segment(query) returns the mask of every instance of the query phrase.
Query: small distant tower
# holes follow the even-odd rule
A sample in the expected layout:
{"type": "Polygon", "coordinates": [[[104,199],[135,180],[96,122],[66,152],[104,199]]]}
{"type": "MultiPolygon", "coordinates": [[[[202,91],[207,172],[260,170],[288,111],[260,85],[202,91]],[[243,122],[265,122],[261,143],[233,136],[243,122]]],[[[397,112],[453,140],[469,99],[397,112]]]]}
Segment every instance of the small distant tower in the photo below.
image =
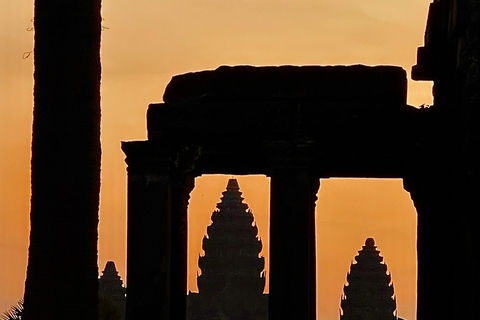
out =
{"type": "Polygon", "coordinates": [[[98,282],[99,308],[99,320],[125,320],[125,308],[126,298],[125,296],[126,290],[116,268],[114,261],[108,261],[105,266],[103,273],[98,282]]]}
{"type": "Polygon", "coordinates": [[[266,320],[268,316],[268,296],[263,293],[265,285],[264,257],[259,257],[262,247],[262,243],[258,236],[258,231],[253,214],[241,196],[237,179],[229,179],[226,191],[222,193],[221,202],[216,205],[218,209],[212,213],[212,224],[207,227],[207,234],[203,239],[203,248],[205,255],[199,257],[198,264],[202,274],[197,277],[198,294],[189,293],[189,319],[217,319],[266,320]]]}
{"type": "Polygon", "coordinates": [[[391,282],[391,274],[387,272],[387,265],[382,262],[384,258],[379,255],[380,251],[376,250],[375,242],[373,238],[367,238],[363,247],[355,258],[358,263],[350,265],[350,271],[347,275],[347,279],[348,285],[344,286],[341,302],[341,309],[343,312],[340,316],[340,320],[396,320],[396,297],[394,297],[394,288],[391,282]]]}

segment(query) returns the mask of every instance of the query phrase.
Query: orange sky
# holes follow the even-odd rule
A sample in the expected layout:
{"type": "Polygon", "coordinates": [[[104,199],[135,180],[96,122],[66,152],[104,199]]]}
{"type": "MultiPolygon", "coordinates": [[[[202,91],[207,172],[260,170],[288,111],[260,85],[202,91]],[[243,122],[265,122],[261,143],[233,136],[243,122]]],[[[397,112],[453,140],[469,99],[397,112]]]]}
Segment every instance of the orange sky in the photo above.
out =
{"type": "MultiPolygon", "coordinates": [[[[103,150],[100,219],[99,264],[102,269],[107,260],[114,260],[125,279],[126,181],[124,156],[120,149],[120,141],[145,139],[145,111],[149,103],[162,101],[163,91],[172,75],[195,70],[213,69],[223,64],[279,65],[284,64],[366,64],[370,65],[387,64],[403,66],[408,72],[415,62],[416,48],[422,45],[429,0],[341,0],[164,0],[114,1],[104,0],[103,6],[104,25],[110,28],[102,34],[102,144],[103,150]]],[[[319,282],[323,283],[319,290],[319,319],[338,319],[338,307],[341,290],[349,264],[368,236],[375,236],[379,248],[393,274],[401,317],[414,319],[414,283],[415,221],[408,195],[402,190],[400,181],[368,181],[342,180],[322,181],[318,211],[319,282]]],[[[0,260],[0,312],[22,297],[27,257],[30,186],[29,178],[32,107],[32,86],[33,58],[22,60],[22,54],[33,48],[33,32],[26,31],[33,16],[33,1],[0,0],[0,260]]],[[[197,234],[202,234],[209,223],[210,214],[226,185],[227,176],[193,191],[191,214],[201,216],[204,221],[195,224],[197,234]],[[197,193],[204,194],[210,189],[209,201],[195,209],[197,193]]],[[[261,216],[265,217],[268,198],[268,182],[240,181],[241,188],[258,221],[264,242],[268,237],[261,216]]],[[[431,84],[409,82],[409,104],[431,103],[431,84]]]]}

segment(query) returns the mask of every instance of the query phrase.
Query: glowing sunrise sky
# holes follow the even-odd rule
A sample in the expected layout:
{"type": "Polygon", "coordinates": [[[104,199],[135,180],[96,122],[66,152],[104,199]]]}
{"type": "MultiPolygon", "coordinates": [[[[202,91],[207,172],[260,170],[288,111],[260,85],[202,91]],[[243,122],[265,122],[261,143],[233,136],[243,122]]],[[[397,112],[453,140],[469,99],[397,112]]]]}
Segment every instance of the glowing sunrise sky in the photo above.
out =
{"type": "MultiPolygon", "coordinates": [[[[145,114],[149,103],[162,101],[164,88],[173,75],[197,70],[214,69],[221,65],[283,65],[385,64],[402,66],[408,73],[416,58],[416,48],[422,45],[429,0],[135,0],[104,0],[102,12],[106,29],[102,35],[102,179],[99,236],[99,266],[102,271],[107,260],[114,260],[125,281],[126,179],[124,156],[120,149],[120,141],[146,139],[145,114]]],[[[415,319],[415,213],[408,194],[402,188],[402,180],[359,180],[332,179],[322,180],[317,205],[318,297],[318,319],[337,319],[341,292],[350,263],[368,236],[373,236],[392,274],[400,316],[407,319],[415,319]]],[[[22,59],[23,53],[33,49],[33,32],[28,32],[33,14],[33,0],[0,0],[0,262],[0,313],[22,297],[27,259],[30,195],[30,157],[33,75],[33,57],[22,59]]],[[[211,215],[230,176],[198,178],[190,203],[190,226],[192,246],[190,253],[190,272],[195,274],[200,242],[211,215]]],[[[268,240],[268,179],[264,177],[237,177],[244,197],[255,215],[265,248],[268,240]]],[[[431,103],[431,84],[409,82],[408,103],[416,105],[431,103]]],[[[196,291],[192,276],[188,288],[196,291]]]]}

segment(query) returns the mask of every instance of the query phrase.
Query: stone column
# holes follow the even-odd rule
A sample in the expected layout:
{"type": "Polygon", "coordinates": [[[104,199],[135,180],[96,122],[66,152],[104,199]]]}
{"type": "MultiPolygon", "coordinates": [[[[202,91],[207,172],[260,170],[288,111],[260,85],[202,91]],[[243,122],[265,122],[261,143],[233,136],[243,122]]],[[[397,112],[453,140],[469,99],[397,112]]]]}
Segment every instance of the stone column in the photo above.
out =
{"type": "Polygon", "coordinates": [[[171,286],[170,290],[171,306],[170,319],[177,319],[181,320],[186,319],[186,300],[187,286],[188,244],[188,203],[190,194],[194,187],[194,176],[186,174],[177,174],[172,176],[171,184],[172,192],[171,196],[172,206],[171,233],[171,286]]]}
{"type": "Polygon", "coordinates": [[[128,172],[128,204],[127,237],[127,291],[126,320],[143,319],[181,320],[186,318],[187,260],[187,212],[188,196],[193,187],[193,177],[189,177],[185,174],[179,174],[175,166],[176,154],[166,147],[144,141],[123,143],[122,148],[127,156],[128,172]]]}
{"type": "Polygon", "coordinates": [[[469,319],[467,305],[471,291],[471,260],[468,256],[470,245],[468,226],[465,222],[465,213],[462,209],[456,189],[460,187],[456,180],[446,174],[423,173],[403,180],[405,189],[409,191],[417,212],[417,259],[418,263],[417,284],[417,320],[440,319],[469,319]]]}
{"type": "Polygon", "coordinates": [[[319,186],[319,178],[313,175],[309,165],[310,161],[308,152],[304,152],[310,147],[306,144],[298,145],[289,145],[285,143],[276,143],[269,148],[271,161],[270,168],[271,185],[270,234],[270,276],[269,299],[269,319],[288,319],[311,320],[316,319],[316,271],[315,228],[315,206],[316,196],[319,186]]]}

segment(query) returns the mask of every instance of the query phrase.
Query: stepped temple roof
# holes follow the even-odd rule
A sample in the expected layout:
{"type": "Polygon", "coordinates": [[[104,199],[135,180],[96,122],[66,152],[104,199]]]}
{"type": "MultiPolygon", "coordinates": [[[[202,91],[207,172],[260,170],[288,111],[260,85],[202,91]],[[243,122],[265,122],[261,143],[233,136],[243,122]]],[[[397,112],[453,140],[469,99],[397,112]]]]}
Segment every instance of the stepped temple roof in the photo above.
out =
{"type": "Polygon", "coordinates": [[[395,320],[396,300],[394,296],[394,288],[391,279],[391,274],[387,272],[387,266],[380,255],[380,251],[378,251],[373,238],[367,238],[364,245],[355,258],[357,263],[352,263],[350,267],[350,271],[347,275],[347,279],[348,285],[344,286],[341,304],[342,311],[341,320],[366,320],[370,319],[395,320]]]}
{"type": "Polygon", "coordinates": [[[268,296],[263,293],[265,286],[265,264],[264,257],[259,256],[262,249],[262,243],[258,236],[258,231],[253,214],[244,200],[236,179],[230,179],[225,190],[222,194],[221,201],[216,205],[217,209],[211,215],[212,224],[207,227],[207,234],[203,239],[203,247],[205,255],[199,257],[198,264],[202,273],[197,277],[198,293],[189,293],[189,320],[212,319],[221,314],[228,319],[257,320],[267,320],[268,308],[268,296]]]}

